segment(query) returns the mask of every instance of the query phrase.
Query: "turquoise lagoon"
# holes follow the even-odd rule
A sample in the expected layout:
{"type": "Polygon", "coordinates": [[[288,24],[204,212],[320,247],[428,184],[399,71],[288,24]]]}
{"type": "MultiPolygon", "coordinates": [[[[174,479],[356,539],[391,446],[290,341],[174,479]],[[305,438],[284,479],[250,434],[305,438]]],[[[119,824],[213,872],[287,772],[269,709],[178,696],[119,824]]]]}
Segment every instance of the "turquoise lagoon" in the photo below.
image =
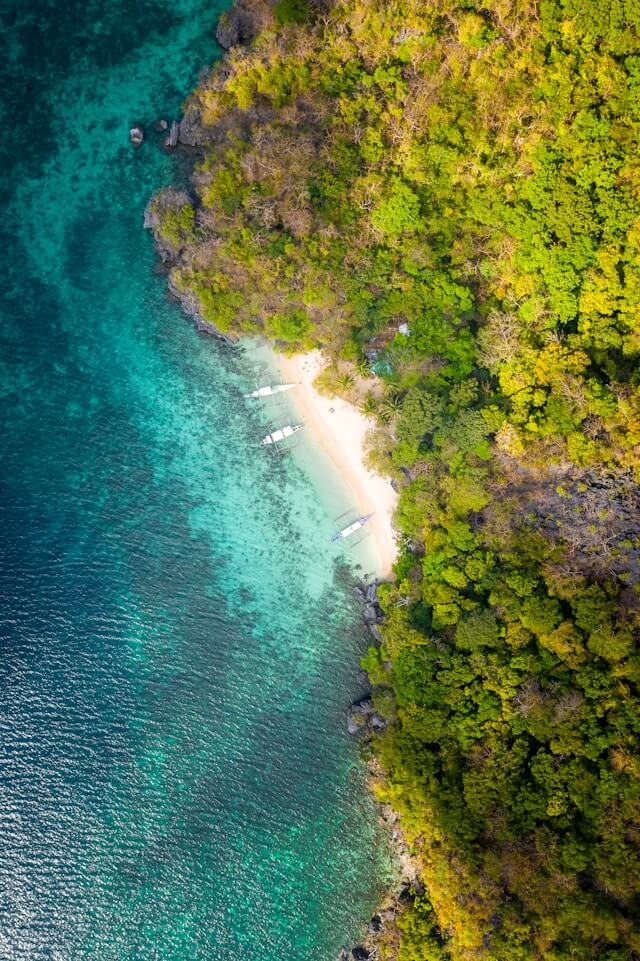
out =
{"type": "Polygon", "coordinates": [[[333,510],[349,507],[347,495],[308,447],[296,458],[274,458],[258,447],[263,414],[241,398],[251,384],[254,356],[197,334],[167,297],[141,217],[149,194],[183,175],[181,158],[167,156],[154,132],[137,151],[127,142],[130,123],[174,117],[202,66],[218,55],[212,31],[220,5],[193,0],[0,1],[4,37],[1,163],[3,277],[0,358],[0,954],[3,961],[333,961],[342,942],[358,936],[389,870],[356,746],[344,733],[345,708],[359,692],[357,661],[367,644],[349,571],[329,545],[333,510]]]}

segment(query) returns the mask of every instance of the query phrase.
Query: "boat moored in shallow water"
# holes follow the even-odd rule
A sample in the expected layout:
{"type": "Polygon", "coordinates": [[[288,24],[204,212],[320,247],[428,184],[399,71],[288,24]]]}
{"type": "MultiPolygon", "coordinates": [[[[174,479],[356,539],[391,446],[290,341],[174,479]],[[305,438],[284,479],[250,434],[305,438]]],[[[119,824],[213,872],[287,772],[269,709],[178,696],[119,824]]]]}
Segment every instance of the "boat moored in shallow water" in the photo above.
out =
{"type": "Polygon", "coordinates": [[[260,398],[275,395],[293,389],[297,384],[278,384],[276,385],[268,385],[257,388],[253,391],[244,395],[245,398],[260,398]]]}
{"type": "Polygon", "coordinates": [[[358,518],[346,527],[337,532],[331,539],[332,544],[333,543],[347,538],[365,526],[374,514],[370,514],[368,515],[364,515],[358,518]]]}
{"type": "Polygon", "coordinates": [[[302,424],[297,424],[293,425],[287,425],[281,428],[275,429],[266,435],[261,442],[262,447],[278,443],[287,439],[297,432],[303,429],[304,425],[302,424]]]}

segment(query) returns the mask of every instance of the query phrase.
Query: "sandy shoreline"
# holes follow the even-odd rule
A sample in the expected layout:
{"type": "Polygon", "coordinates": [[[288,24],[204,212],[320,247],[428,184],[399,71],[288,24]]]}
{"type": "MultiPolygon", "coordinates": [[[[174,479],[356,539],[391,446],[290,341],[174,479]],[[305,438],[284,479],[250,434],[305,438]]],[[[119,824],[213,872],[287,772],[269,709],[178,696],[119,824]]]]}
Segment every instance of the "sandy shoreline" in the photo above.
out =
{"type": "Polygon", "coordinates": [[[369,527],[378,557],[378,576],[389,577],[397,550],[391,521],[397,502],[397,495],[387,479],[370,472],[364,465],[364,437],[373,424],[353,406],[342,399],[322,397],[313,387],[313,381],[323,367],[323,358],[318,350],[304,355],[280,358],[284,380],[300,384],[295,394],[306,425],[338,469],[345,483],[353,493],[354,507],[362,514],[373,514],[369,527]]]}

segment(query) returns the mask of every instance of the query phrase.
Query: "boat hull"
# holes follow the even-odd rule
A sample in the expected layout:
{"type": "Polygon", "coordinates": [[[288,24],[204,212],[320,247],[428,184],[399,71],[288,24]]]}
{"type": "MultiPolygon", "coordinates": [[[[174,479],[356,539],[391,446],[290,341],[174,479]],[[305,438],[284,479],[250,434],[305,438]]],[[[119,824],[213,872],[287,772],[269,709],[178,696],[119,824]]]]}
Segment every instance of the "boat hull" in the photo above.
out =
{"type": "Polygon", "coordinates": [[[297,384],[280,384],[282,385],[264,386],[244,395],[245,398],[256,398],[267,397],[287,391],[294,388],[297,384]]]}
{"type": "Polygon", "coordinates": [[[294,434],[303,429],[304,425],[302,424],[298,424],[296,425],[287,425],[286,427],[273,431],[265,436],[261,442],[261,446],[269,446],[286,440],[294,434]]]}

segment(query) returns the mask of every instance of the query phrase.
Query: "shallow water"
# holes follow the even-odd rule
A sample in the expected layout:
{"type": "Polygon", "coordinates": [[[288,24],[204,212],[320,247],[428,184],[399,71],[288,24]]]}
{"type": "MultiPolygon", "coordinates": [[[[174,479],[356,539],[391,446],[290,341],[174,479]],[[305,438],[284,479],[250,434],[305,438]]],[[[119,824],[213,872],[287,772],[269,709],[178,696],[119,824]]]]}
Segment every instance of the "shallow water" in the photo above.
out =
{"type": "Polygon", "coordinates": [[[162,151],[155,133],[137,151],[128,144],[129,123],[174,116],[202,66],[218,54],[212,37],[217,5],[199,0],[0,2],[4,37],[1,167],[3,278],[0,360],[0,956],[8,961],[243,961],[248,958],[332,961],[341,943],[357,933],[372,907],[387,869],[356,748],[344,735],[344,710],[358,690],[357,660],[367,643],[348,575],[328,545],[331,514],[298,460],[273,458],[257,446],[263,414],[243,401],[254,358],[198,335],[166,298],[149,237],[141,230],[143,206],[152,191],[180,176],[180,161],[162,151]]]}

